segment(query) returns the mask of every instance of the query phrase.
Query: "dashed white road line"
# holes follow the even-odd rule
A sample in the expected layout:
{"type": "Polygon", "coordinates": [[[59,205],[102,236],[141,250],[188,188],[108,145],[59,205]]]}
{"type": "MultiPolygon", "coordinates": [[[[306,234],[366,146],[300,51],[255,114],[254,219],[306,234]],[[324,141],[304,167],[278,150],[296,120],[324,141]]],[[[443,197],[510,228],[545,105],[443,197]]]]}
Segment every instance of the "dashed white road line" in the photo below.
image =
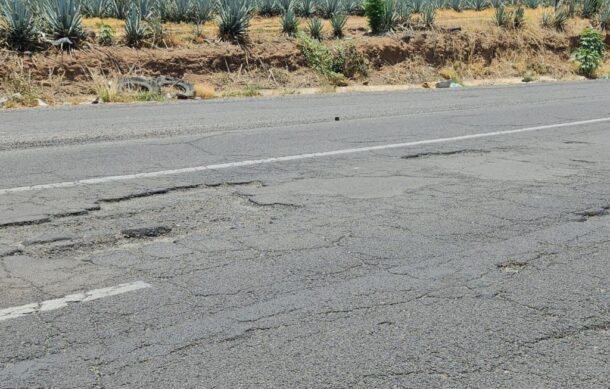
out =
{"type": "Polygon", "coordinates": [[[35,185],[0,189],[0,195],[5,195],[11,193],[26,192],[46,189],[65,188],[147,178],[152,178],[213,170],[219,170],[257,165],[310,159],[366,152],[433,144],[444,143],[522,133],[606,122],[610,122],[610,117],[594,119],[560,123],[515,129],[443,138],[407,142],[328,151],[259,159],[191,167],[123,175],[108,176],[70,181],[35,185]]]}
{"type": "Polygon", "coordinates": [[[145,288],[150,288],[151,285],[142,281],[122,284],[108,288],[96,289],[85,292],[68,295],[62,298],[48,300],[38,303],[34,303],[21,306],[8,308],[0,310],[0,322],[11,319],[17,318],[35,313],[56,310],[66,307],[72,303],[83,303],[103,298],[126,293],[145,288]]]}

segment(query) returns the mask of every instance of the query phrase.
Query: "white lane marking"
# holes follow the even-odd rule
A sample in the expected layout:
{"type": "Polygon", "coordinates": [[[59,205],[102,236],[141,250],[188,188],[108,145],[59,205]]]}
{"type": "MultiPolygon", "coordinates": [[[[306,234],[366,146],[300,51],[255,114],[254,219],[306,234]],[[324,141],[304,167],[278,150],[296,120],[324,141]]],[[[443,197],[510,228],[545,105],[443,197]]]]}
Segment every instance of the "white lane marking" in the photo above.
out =
{"type": "Polygon", "coordinates": [[[0,189],[0,195],[46,189],[64,188],[130,180],[144,178],[152,178],[198,172],[210,170],[217,170],[257,165],[300,160],[374,151],[450,142],[497,136],[537,131],[606,122],[610,121],[610,117],[546,125],[509,130],[498,131],[451,137],[391,144],[337,150],[268,158],[199,166],[184,168],[123,175],[109,176],[46,184],[0,189]]]}
{"type": "Polygon", "coordinates": [[[62,298],[44,301],[39,303],[34,303],[16,307],[8,308],[0,310],[0,322],[3,321],[16,318],[35,313],[60,309],[66,307],[71,303],[80,303],[87,302],[103,298],[126,293],[145,288],[150,288],[151,285],[142,281],[135,281],[137,282],[128,283],[106,288],[92,290],[85,292],[68,295],[62,298]]]}

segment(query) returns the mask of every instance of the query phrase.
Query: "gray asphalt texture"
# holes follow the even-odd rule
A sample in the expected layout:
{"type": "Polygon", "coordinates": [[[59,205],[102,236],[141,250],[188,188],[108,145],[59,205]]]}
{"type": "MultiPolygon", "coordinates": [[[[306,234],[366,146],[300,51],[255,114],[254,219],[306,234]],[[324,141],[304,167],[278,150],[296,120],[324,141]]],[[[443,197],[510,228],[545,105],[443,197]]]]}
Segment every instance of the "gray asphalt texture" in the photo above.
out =
{"type": "MultiPolygon", "coordinates": [[[[0,310],[134,281],[145,281],[153,287],[0,322],[0,387],[179,387],[435,387],[610,388],[610,121],[526,133],[145,179],[0,195],[0,310]]],[[[141,105],[25,110],[0,113],[0,189],[219,163],[423,140],[610,117],[610,81],[451,90],[335,95],[141,105]]]]}

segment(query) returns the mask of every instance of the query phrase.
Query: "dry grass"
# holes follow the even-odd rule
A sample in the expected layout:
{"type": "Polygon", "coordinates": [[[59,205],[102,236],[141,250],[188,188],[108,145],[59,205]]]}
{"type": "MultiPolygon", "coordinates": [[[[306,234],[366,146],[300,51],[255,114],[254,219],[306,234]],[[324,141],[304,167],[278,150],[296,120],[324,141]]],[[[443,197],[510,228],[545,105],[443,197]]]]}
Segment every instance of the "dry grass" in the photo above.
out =
{"type": "Polygon", "coordinates": [[[216,96],[216,92],[215,87],[209,84],[195,83],[194,86],[195,93],[197,97],[199,97],[203,99],[208,99],[213,98],[216,96]]]}
{"type": "Polygon", "coordinates": [[[98,72],[92,72],[91,76],[93,83],[93,90],[96,96],[100,98],[103,103],[125,103],[141,101],[161,101],[165,100],[165,96],[159,94],[134,90],[123,90],[118,87],[119,83],[119,75],[115,75],[110,77],[104,75],[98,72]]]}

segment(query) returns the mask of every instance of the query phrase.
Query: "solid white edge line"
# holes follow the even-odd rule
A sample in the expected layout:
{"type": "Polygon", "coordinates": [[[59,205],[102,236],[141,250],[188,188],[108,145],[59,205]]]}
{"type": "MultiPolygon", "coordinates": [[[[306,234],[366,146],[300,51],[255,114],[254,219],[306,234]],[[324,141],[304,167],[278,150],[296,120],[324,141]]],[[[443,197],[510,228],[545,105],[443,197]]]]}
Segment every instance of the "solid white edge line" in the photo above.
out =
{"type": "Polygon", "coordinates": [[[474,139],[529,132],[606,122],[610,121],[610,117],[529,127],[511,130],[498,131],[451,137],[382,145],[310,153],[294,155],[224,163],[199,166],[168,170],[123,175],[109,176],[46,184],[0,189],[0,195],[5,195],[11,193],[25,192],[37,190],[63,188],[131,180],[142,178],[150,178],[199,172],[209,170],[218,170],[281,162],[285,162],[365,152],[432,144],[474,139]]]}
{"type": "Polygon", "coordinates": [[[71,303],[80,303],[87,302],[103,298],[126,293],[145,288],[150,288],[151,285],[142,281],[127,283],[105,288],[91,290],[86,292],[77,293],[68,295],[62,298],[48,300],[38,303],[27,304],[22,306],[0,309],[0,322],[11,319],[17,318],[35,313],[56,310],[66,307],[71,303]]]}

